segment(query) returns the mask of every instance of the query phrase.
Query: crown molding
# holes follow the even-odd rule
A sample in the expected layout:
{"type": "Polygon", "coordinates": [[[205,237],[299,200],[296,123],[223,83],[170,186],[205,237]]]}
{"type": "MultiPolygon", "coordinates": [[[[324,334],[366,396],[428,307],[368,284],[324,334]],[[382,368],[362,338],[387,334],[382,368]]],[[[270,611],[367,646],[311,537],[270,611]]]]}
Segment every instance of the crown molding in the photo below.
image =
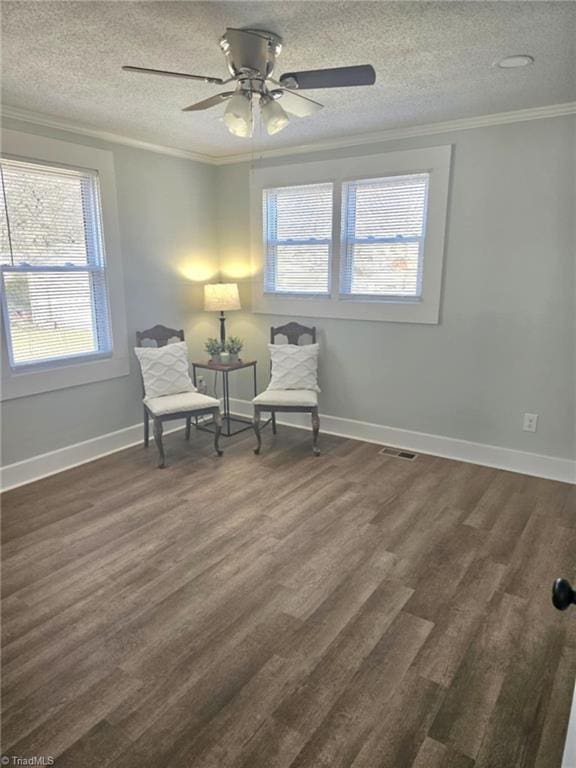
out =
{"type": "Polygon", "coordinates": [[[389,129],[352,136],[342,137],[293,146],[284,146],[279,148],[217,156],[151,143],[113,133],[92,128],[63,119],[2,104],[2,117],[83,135],[109,142],[121,144],[144,150],[218,166],[249,161],[372,144],[415,137],[442,134],[459,131],[576,114],[576,102],[567,102],[560,104],[517,110],[449,121],[389,129]]]}
{"type": "Polygon", "coordinates": [[[289,147],[233,155],[214,157],[213,162],[217,165],[222,165],[268,158],[295,155],[326,150],[373,144],[394,140],[465,130],[576,114],[576,101],[566,103],[493,114],[469,118],[462,118],[449,121],[390,129],[354,136],[344,137],[289,147]]]}
{"type": "Polygon", "coordinates": [[[1,110],[2,117],[87,136],[108,142],[121,144],[144,150],[199,162],[212,164],[216,158],[209,155],[143,141],[114,133],[92,128],[63,119],[44,114],[9,106],[3,104],[1,110]]]}

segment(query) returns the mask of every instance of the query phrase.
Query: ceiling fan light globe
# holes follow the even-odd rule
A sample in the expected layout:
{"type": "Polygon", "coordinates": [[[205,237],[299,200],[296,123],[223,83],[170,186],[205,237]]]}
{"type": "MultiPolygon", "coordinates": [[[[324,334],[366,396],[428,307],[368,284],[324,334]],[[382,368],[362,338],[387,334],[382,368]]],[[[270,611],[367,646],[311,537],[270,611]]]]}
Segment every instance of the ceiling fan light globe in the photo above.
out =
{"type": "Polygon", "coordinates": [[[273,135],[284,129],[289,124],[289,119],[286,113],[279,103],[273,99],[272,99],[261,102],[261,110],[262,116],[268,135],[273,135]]]}
{"type": "Polygon", "coordinates": [[[248,138],[252,136],[253,124],[253,119],[251,98],[241,93],[236,93],[230,100],[224,114],[224,121],[229,132],[239,137],[248,138]]]}
{"type": "Polygon", "coordinates": [[[252,122],[248,122],[233,115],[225,115],[223,119],[229,133],[242,138],[250,138],[252,135],[252,122]]]}

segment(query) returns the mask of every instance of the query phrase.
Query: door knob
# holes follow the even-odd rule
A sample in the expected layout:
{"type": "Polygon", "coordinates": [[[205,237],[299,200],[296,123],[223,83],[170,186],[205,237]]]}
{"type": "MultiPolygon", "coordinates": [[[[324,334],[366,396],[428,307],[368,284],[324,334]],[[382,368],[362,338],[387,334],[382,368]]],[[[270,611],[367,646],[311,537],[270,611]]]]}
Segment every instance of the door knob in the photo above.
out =
{"type": "Polygon", "coordinates": [[[554,606],[559,610],[565,610],[572,604],[576,603],[576,594],[571,585],[566,579],[559,578],[554,581],[552,592],[552,601],[554,606]]]}

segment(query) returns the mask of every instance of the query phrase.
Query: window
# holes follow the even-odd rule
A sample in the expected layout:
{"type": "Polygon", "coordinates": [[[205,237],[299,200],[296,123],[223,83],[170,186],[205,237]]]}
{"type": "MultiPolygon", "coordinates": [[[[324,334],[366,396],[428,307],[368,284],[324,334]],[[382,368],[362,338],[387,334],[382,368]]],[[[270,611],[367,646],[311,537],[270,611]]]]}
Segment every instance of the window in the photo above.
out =
{"type": "Polygon", "coordinates": [[[36,366],[54,365],[110,356],[112,352],[112,339],[102,231],[98,174],[94,172],[7,159],[2,159],[0,166],[0,268],[3,298],[3,308],[10,366],[16,372],[36,366]]]}
{"type": "Polygon", "coordinates": [[[251,272],[258,277],[252,284],[252,311],[273,315],[434,324],[439,322],[452,147],[445,145],[345,157],[340,153],[324,160],[295,160],[276,165],[268,162],[250,171],[251,203],[251,272]]]}
{"type": "Polygon", "coordinates": [[[2,154],[0,166],[0,333],[2,340],[0,347],[0,399],[8,400],[91,383],[128,375],[130,370],[127,333],[121,243],[117,206],[116,179],[113,151],[6,129],[2,133],[2,154]]]}
{"type": "Polygon", "coordinates": [[[418,299],[422,292],[422,273],[429,174],[414,174],[347,182],[343,186],[341,294],[345,297],[352,297],[376,300],[397,299],[418,299]]]}
{"type": "Polygon", "coordinates": [[[263,190],[263,214],[265,258],[264,280],[266,293],[273,294],[310,295],[327,295],[330,290],[332,235],[332,184],[316,184],[263,190]]]}

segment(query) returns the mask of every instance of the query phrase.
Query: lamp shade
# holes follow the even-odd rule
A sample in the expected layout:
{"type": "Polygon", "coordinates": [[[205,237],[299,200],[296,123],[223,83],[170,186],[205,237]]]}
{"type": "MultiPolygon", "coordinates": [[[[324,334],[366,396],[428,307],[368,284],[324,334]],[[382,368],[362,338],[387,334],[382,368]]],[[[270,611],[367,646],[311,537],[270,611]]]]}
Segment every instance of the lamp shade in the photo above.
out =
{"type": "Polygon", "coordinates": [[[241,307],[237,283],[218,283],[216,284],[208,284],[204,286],[204,309],[207,311],[222,311],[239,310],[241,307]]]}

